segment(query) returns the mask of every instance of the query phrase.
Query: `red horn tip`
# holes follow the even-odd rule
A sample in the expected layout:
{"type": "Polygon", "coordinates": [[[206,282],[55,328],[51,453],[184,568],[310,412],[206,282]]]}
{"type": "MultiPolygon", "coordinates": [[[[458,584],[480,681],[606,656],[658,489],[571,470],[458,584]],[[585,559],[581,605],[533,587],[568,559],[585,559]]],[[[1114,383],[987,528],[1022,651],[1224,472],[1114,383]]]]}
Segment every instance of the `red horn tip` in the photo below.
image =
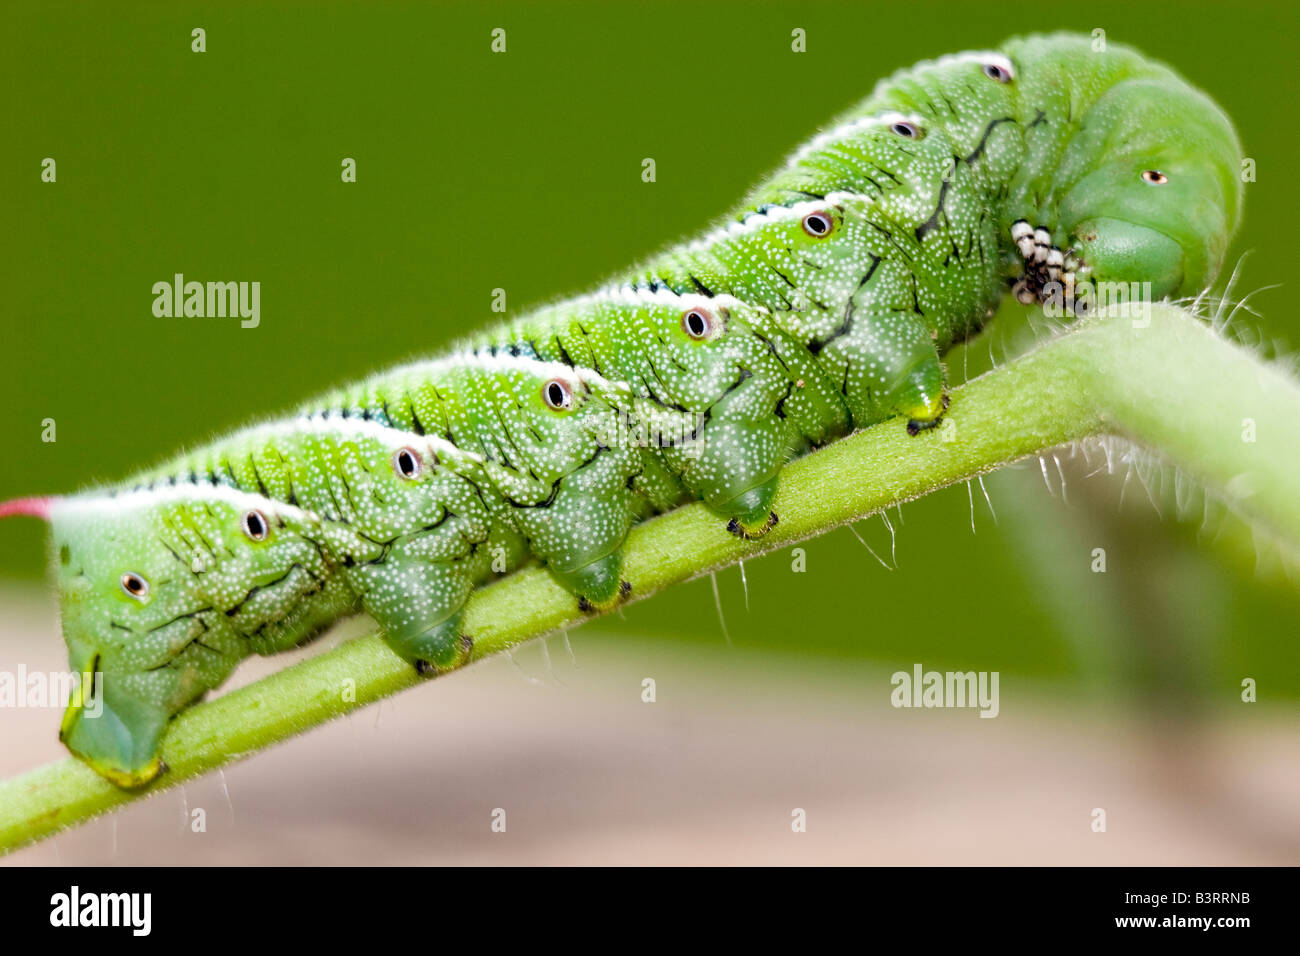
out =
{"type": "Polygon", "coordinates": [[[0,519],[17,515],[35,517],[45,521],[49,521],[51,508],[55,499],[51,497],[26,497],[0,502],[0,519]]]}

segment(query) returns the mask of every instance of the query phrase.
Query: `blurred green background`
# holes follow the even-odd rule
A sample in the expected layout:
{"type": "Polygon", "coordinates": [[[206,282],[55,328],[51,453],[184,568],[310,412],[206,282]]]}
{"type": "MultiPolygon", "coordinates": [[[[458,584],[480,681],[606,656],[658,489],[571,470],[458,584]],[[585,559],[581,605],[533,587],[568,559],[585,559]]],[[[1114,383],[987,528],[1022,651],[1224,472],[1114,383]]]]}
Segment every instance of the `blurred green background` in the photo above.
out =
{"type": "MultiPolygon", "coordinates": [[[[5,91],[0,206],[4,308],[0,496],[71,491],[131,470],[383,366],[430,353],[491,320],[492,289],[506,289],[510,314],[585,289],[662,246],[702,229],[788,152],[895,69],[944,53],[996,45],[1011,34],[1063,28],[1106,34],[1173,65],[1227,109],[1259,169],[1230,262],[1250,249],[1239,284],[1243,291],[1290,279],[1297,189],[1295,14],[1290,5],[1088,3],[1085,8],[974,3],[415,4],[272,3],[28,4],[8,8],[0,41],[0,83],[5,91]],[[260,281],[262,324],[248,331],[235,319],[154,318],[151,286],[179,272],[191,279],[260,281]],[[57,160],[57,184],[40,182],[43,158],[57,160]],[[507,30],[507,53],[490,52],[490,31],[507,30]],[[343,158],[356,158],[357,183],[340,182],[343,158]],[[807,31],[807,53],[790,52],[793,28],[807,31]],[[657,182],[641,182],[642,158],[656,159],[657,182]],[[191,53],[192,28],[205,29],[207,52],[191,53]],[[57,420],[57,443],[41,442],[44,418],[57,420]]],[[[898,570],[886,571],[846,529],[807,543],[807,572],[794,573],[789,550],[747,564],[748,608],[737,569],[717,575],[722,608],[734,644],[903,667],[970,668],[1025,674],[1077,691],[1124,696],[1140,685],[1156,699],[1237,701],[1243,676],[1259,679],[1261,698],[1300,697],[1297,587],[1241,526],[1188,505],[1176,521],[1173,496],[1153,487],[1161,518],[1134,476],[1120,505],[1124,473],[1084,477],[1100,464],[1067,456],[1049,466],[1050,493],[1036,461],[987,479],[996,524],[979,489],[953,488],[893,512],[898,570]],[[1097,547],[1107,550],[1107,573],[1089,571],[1097,547]]],[[[724,640],[707,578],[629,608],[601,630],[715,644],[724,640]]],[[[34,584],[45,568],[42,529],[33,521],[0,523],[0,577],[34,584]]],[[[956,381],[1028,342],[1033,317],[1008,308],[991,335],[949,359],[956,381]]],[[[1298,333],[1280,290],[1256,298],[1263,338],[1294,346],[1298,333]]],[[[890,533],[876,518],[859,531],[889,561],[890,533]]]]}

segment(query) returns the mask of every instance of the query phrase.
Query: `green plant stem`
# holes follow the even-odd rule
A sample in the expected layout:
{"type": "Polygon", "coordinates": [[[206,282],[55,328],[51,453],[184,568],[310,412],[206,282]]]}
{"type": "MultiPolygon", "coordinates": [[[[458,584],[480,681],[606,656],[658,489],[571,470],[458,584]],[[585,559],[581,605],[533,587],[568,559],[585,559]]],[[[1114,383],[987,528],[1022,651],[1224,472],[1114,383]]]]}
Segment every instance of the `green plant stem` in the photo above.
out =
{"type": "MultiPolygon", "coordinates": [[[[1300,544],[1300,386],[1286,374],[1215,334],[1201,321],[1171,306],[1154,306],[1145,328],[1120,315],[1086,321],[1007,365],[954,390],[945,425],[911,438],[896,420],[870,428],[793,463],[784,472],[775,506],[781,522],[758,542],[744,542],[725,531],[723,522],[700,505],[687,506],[636,527],[627,542],[624,572],[636,600],[709,571],[781,547],[1055,446],[1102,434],[1121,435],[1151,448],[1292,545],[1300,544]]],[[[0,851],[9,851],[126,803],[197,776],[422,681],[373,634],[347,643],[179,715],[162,750],[169,771],[144,791],[122,791],[70,757],[0,784],[0,851]]],[[[589,618],[543,569],[526,569],[475,593],[468,609],[466,631],[474,637],[474,660],[589,618]]]]}

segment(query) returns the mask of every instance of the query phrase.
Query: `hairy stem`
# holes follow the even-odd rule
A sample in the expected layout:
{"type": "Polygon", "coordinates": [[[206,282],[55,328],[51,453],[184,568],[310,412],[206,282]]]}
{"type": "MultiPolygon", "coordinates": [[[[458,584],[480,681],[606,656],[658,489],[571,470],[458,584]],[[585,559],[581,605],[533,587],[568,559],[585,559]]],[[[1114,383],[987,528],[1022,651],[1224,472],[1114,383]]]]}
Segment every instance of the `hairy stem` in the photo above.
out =
{"type": "MultiPolygon", "coordinates": [[[[955,390],[944,425],[913,439],[897,421],[874,426],[795,462],[783,472],[776,507],[781,522],[758,542],[743,542],[726,531],[723,522],[698,504],[684,507],[634,528],[627,543],[624,575],[633,585],[631,599],[646,598],[667,586],[821,533],[888,507],[1064,443],[1102,434],[1125,436],[1158,452],[1291,545],[1300,546],[1300,386],[1285,373],[1221,338],[1196,318],[1171,306],[1154,306],[1147,322],[1118,314],[1081,323],[1020,358],[955,390]]],[[[0,784],[0,852],[7,852],[130,801],[193,778],[424,680],[373,635],[352,641],[179,715],[164,742],[163,757],[170,771],[139,792],[120,790],[71,757],[0,784]]],[[[542,568],[526,569],[477,592],[469,604],[466,630],[474,639],[474,660],[588,618],[542,568]]]]}

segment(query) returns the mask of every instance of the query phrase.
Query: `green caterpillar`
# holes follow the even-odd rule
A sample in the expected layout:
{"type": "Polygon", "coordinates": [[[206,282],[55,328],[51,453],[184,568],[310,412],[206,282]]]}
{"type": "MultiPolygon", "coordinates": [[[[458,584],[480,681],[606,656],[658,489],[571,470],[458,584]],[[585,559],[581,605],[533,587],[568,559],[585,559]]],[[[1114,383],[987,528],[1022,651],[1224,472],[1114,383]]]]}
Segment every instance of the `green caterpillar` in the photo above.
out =
{"type": "Polygon", "coordinates": [[[914,435],[938,423],[946,406],[944,352],[980,329],[1009,290],[1027,303],[1111,283],[1144,282],[1156,298],[1196,293],[1214,279],[1239,218],[1241,150],[1231,124],[1213,103],[1166,68],[1118,46],[1097,53],[1086,39],[1065,35],[1012,40],[1000,51],[951,56],[901,72],[787,160],[718,229],[660,255],[604,290],[532,314],[473,339],[445,358],[399,368],[323,397],[282,422],[249,428],[111,488],[60,498],[28,498],[0,505],[0,512],[47,518],[71,669],[94,674],[95,717],[75,694],[60,729],[67,748],[120,786],[140,786],[163,772],[159,746],[172,717],[223,681],[242,658],[299,645],[341,616],[364,610],[381,625],[393,650],[422,670],[452,669],[466,660],[473,642],[460,628],[470,591],[489,577],[535,557],[588,609],[607,609],[624,597],[619,551],[631,524],[687,500],[701,499],[739,536],[760,536],[779,520],[771,507],[782,467],[792,457],[866,425],[898,417],[914,435]]]}

